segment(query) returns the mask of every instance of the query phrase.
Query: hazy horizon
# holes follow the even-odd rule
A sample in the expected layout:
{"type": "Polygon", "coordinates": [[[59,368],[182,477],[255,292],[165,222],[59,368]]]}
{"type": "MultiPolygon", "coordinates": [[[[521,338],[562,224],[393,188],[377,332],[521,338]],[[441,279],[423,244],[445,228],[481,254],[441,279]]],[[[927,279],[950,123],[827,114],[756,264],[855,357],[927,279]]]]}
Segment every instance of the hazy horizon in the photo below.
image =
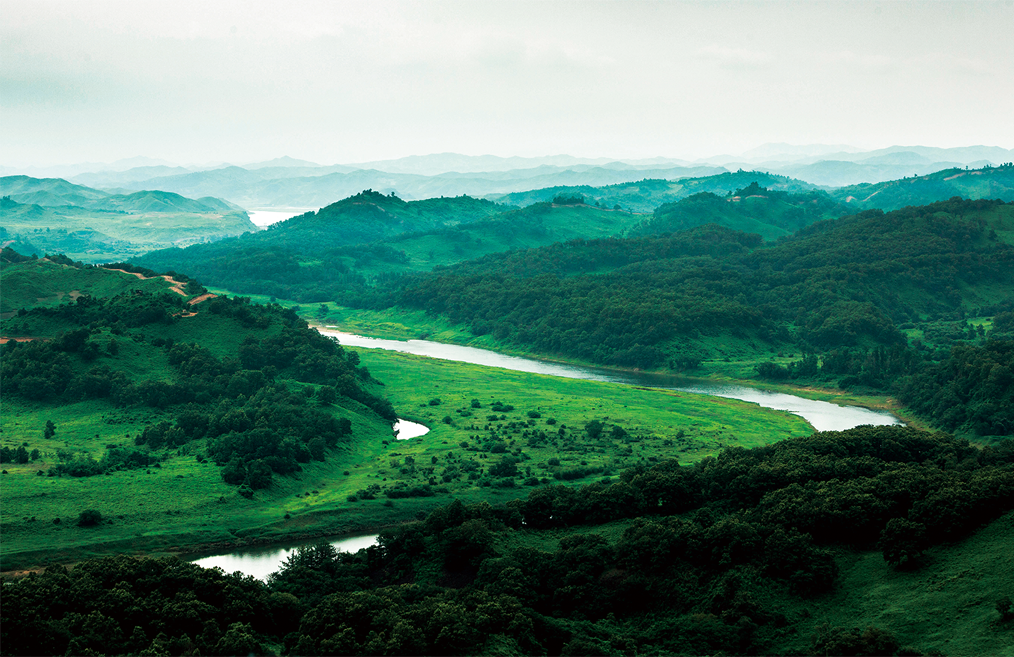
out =
{"type": "Polygon", "coordinates": [[[147,157],[187,165],[255,163],[285,156],[326,165],[368,162],[435,153],[535,157],[564,153],[579,158],[638,159],[664,157],[690,161],[745,152],[768,143],[843,144],[868,151],[895,145],[1014,147],[1014,126],[1009,107],[1014,69],[1014,1],[973,2],[301,2],[285,6],[264,2],[20,2],[1,0],[5,17],[0,33],[0,165],[35,167],[147,157]]]}

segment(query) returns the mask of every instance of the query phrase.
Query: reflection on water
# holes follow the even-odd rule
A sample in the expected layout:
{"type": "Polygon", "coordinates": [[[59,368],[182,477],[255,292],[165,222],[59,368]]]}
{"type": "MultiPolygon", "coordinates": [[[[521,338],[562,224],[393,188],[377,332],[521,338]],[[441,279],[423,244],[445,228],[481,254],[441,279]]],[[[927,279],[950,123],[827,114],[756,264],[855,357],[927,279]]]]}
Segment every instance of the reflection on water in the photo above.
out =
{"type": "MultiPolygon", "coordinates": [[[[322,539],[281,547],[277,546],[242,550],[227,554],[215,555],[193,560],[194,563],[207,568],[220,567],[227,573],[238,571],[266,581],[268,575],[277,571],[283,562],[301,545],[314,544],[322,539]]],[[[341,551],[352,552],[376,544],[378,535],[367,535],[327,541],[341,551]]]]}
{"type": "Polygon", "coordinates": [[[898,418],[887,412],[806,399],[789,394],[763,391],[745,386],[718,384],[703,380],[672,375],[616,371],[603,368],[586,367],[505,355],[485,349],[420,340],[401,341],[365,337],[323,328],[320,333],[336,337],[344,346],[376,348],[517,371],[596,381],[601,381],[702,394],[736,399],[756,403],[760,406],[789,412],[802,417],[818,430],[843,430],[862,425],[887,425],[902,424],[898,418]]]}
{"type": "Polygon", "coordinates": [[[429,432],[429,428],[424,425],[399,418],[397,422],[393,425],[393,429],[395,436],[398,440],[406,440],[424,435],[429,432]]]}

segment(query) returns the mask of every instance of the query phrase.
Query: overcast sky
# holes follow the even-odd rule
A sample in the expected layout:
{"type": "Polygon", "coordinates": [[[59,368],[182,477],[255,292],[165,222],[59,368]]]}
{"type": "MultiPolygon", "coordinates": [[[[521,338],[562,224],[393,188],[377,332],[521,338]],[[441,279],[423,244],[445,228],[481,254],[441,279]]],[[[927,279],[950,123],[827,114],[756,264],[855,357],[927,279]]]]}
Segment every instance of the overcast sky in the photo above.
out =
{"type": "Polygon", "coordinates": [[[565,153],[582,157],[694,157],[741,152],[767,142],[850,144],[864,148],[917,144],[942,147],[981,144],[1014,148],[1014,1],[961,2],[389,2],[131,1],[127,2],[0,0],[0,164],[24,166],[116,159],[141,155],[187,164],[258,161],[285,155],[327,164],[442,152],[532,156],[565,153]]]}

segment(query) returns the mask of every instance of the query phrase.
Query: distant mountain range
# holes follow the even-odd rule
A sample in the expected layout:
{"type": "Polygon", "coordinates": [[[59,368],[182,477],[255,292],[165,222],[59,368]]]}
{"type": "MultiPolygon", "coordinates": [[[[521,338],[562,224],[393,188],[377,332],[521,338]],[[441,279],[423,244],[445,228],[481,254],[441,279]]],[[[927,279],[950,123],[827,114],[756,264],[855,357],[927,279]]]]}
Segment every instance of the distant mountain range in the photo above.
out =
{"type": "Polygon", "coordinates": [[[68,182],[58,178],[41,179],[23,176],[0,177],[0,243],[17,243],[21,253],[61,252],[87,262],[129,257],[153,249],[175,245],[180,246],[258,231],[244,210],[233,204],[214,197],[188,198],[172,192],[147,190],[124,193],[114,193],[68,182]]]}
{"type": "Polygon", "coordinates": [[[286,156],[243,165],[183,166],[148,158],[133,158],[109,164],[89,163],[23,171],[0,166],[0,172],[64,177],[74,183],[125,195],[141,190],[161,190],[193,198],[218,197],[247,208],[318,208],[366,189],[395,194],[407,200],[464,195],[496,199],[508,194],[563,187],[620,185],[651,179],[671,181],[744,170],[776,174],[826,188],[876,183],[932,174],[942,170],[968,166],[974,168],[1014,161],[1014,150],[990,146],[947,148],[902,145],[868,151],[843,144],[796,145],[776,143],[766,144],[739,155],[722,155],[695,160],[661,157],[641,159],[581,158],[565,155],[525,157],[474,156],[446,153],[358,163],[323,165],[286,156]]]}

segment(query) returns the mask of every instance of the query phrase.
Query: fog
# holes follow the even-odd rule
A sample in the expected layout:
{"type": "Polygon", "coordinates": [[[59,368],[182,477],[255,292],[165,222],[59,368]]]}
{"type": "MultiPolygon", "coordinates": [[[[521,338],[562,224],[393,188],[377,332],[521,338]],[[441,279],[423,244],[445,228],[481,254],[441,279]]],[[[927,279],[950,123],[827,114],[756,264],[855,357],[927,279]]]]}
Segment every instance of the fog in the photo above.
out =
{"type": "Polygon", "coordinates": [[[699,157],[742,152],[768,142],[827,143],[874,149],[894,144],[1014,146],[1010,102],[1014,90],[1014,2],[531,2],[46,2],[3,1],[0,45],[0,165],[30,165],[113,160],[141,155],[188,165],[255,162],[285,155],[325,164],[359,162],[438,152],[532,156],[562,153],[583,157],[699,157]]]}

